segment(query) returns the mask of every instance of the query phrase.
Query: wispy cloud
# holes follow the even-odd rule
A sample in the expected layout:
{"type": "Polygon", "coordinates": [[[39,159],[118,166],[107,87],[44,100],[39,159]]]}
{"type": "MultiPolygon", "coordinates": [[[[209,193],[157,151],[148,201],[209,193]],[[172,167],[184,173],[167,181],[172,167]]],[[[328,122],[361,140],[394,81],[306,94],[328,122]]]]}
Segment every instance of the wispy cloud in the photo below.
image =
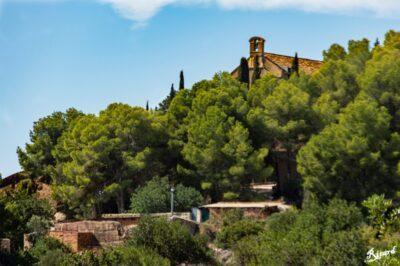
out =
{"type": "Polygon", "coordinates": [[[295,9],[312,12],[335,13],[350,14],[356,12],[367,12],[382,17],[391,17],[400,15],[400,0],[99,0],[100,2],[111,4],[114,9],[126,18],[133,20],[137,22],[143,23],[152,17],[164,7],[170,5],[180,5],[211,4],[215,4],[225,9],[238,9],[259,10],[282,9],[295,9]]]}
{"type": "MultiPolygon", "coordinates": [[[[163,8],[170,5],[188,5],[213,4],[225,9],[269,10],[272,9],[294,9],[312,12],[332,13],[349,14],[361,12],[366,12],[381,17],[391,17],[400,16],[400,0],[86,0],[89,1],[96,1],[105,4],[111,5],[120,15],[137,23],[143,24],[156,14],[163,8]]],[[[69,0],[0,0],[8,2],[48,2],[67,1],[69,0]]]]}

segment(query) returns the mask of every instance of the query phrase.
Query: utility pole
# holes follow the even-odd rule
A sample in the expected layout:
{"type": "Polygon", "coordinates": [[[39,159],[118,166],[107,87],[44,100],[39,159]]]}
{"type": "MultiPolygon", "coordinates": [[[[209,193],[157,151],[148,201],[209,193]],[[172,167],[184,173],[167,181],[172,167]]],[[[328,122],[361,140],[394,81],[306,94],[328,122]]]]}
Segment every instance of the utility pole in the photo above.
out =
{"type": "Polygon", "coordinates": [[[174,208],[174,187],[171,187],[171,191],[170,189],[171,195],[171,217],[173,216],[174,208]]]}

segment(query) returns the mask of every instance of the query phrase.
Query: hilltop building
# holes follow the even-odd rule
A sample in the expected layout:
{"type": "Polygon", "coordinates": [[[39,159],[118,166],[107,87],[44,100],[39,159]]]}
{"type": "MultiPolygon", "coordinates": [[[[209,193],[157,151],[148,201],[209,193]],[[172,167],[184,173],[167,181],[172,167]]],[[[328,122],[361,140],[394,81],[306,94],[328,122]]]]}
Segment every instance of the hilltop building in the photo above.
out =
{"type": "MultiPolygon", "coordinates": [[[[265,52],[265,39],[261,37],[253,37],[249,40],[250,46],[250,55],[248,59],[249,77],[250,86],[253,83],[257,76],[262,77],[266,75],[273,75],[280,78],[288,78],[292,72],[292,67],[295,57],[265,52]]],[[[311,74],[319,69],[322,65],[322,61],[303,58],[298,58],[299,67],[299,71],[307,74],[311,74]]],[[[240,66],[239,66],[231,73],[233,77],[237,78],[240,74],[240,66]]]]}

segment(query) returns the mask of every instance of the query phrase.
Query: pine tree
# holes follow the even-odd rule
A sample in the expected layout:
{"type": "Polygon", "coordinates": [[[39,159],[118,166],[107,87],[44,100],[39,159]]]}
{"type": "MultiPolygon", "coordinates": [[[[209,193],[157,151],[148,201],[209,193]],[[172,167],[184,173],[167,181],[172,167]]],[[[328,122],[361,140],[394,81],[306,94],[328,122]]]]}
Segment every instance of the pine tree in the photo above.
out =
{"type": "Polygon", "coordinates": [[[291,69],[290,73],[292,74],[293,73],[297,73],[295,74],[299,75],[299,60],[297,52],[296,52],[295,56],[293,60],[291,69]]]}
{"type": "Polygon", "coordinates": [[[184,73],[182,70],[180,73],[180,77],[179,90],[183,90],[185,87],[184,77],[184,73]]]}
{"type": "Polygon", "coordinates": [[[243,57],[241,60],[239,72],[239,80],[240,82],[249,84],[249,70],[248,63],[247,59],[243,57]]]}

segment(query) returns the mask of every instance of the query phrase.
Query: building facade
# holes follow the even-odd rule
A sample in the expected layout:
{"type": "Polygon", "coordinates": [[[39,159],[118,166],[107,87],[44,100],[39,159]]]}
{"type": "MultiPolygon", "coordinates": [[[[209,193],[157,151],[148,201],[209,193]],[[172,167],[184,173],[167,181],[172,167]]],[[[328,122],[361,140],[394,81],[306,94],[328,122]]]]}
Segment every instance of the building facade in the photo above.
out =
{"type": "MultiPolygon", "coordinates": [[[[272,75],[281,78],[288,78],[292,72],[292,67],[295,57],[291,56],[277,54],[265,52],[265,46],[266,42],[264,38],[260,37],[253,37],[249,40],[250,54],[248,58],[249,78],[250,86],[258,77],[262,77],[266,75],[272,75]]],[[[299,71],[308,75],[313,73],[319,69],[322,65],[322,61],[303,58],[298,58],[299,71]]],[[[232,77],[238,78],[240,74],[240,65],[232,73],[232,77]]]]}

